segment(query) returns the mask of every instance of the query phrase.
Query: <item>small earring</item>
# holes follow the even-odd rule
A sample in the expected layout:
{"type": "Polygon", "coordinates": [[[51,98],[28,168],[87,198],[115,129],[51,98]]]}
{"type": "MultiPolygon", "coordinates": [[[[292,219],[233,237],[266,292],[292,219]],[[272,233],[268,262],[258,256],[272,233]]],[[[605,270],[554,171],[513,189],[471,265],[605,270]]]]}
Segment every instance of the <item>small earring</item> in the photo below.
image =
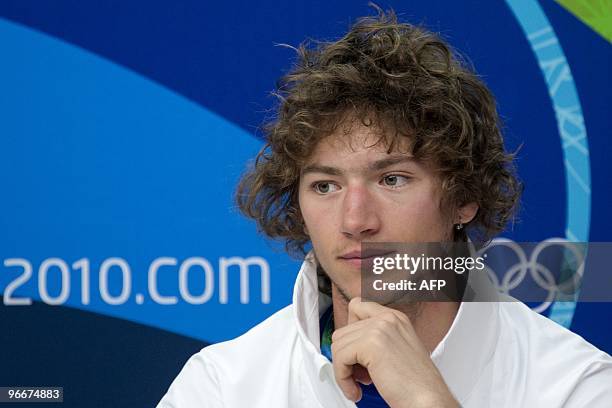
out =
{"type": "Polygon", "coordinates": [[[461,223],[459,223],[455,225],[456,230],[461,230],[463,228],[463,224],[461,223]]]}

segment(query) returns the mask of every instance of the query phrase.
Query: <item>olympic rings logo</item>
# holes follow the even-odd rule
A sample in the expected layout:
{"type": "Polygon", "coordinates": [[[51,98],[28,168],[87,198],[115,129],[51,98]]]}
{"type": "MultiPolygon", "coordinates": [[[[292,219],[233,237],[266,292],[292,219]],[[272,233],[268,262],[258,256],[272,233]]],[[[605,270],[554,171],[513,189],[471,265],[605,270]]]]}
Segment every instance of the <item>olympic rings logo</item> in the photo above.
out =
{"type": "Polygon", "coordinates": [[[548,292],[545,301],[532,309],[540,314],[554,303],[558,296],[567,298],[571,296],[568,300],[574,301],[584,273],[586,253],[586,245],[582,243],[571,242],[564,238],[550,238],[536,244],[528,258],[523,246],[516,242],[505,238],[496,238],[488,245],[482,248],[477,252],[478,256],[483,256],[494,247],[505,247],[514,252],[518,261],[506,269],[502,277],[489,264],[485,264],[485,268],[492,282],[500,293],[510,295],[510,291],[519,287],[526,278],[528,274],[539,287],[548,292]],[[557,282],[555,275],[550,269],[539,261],[543,251],[554,246],[560,246],[567,249],[564,253],[564,274],[569,272],[571,277],[561,282],[557,282]],[[572,254],[571,262],[568,262],[568,253],[572,254]]]}

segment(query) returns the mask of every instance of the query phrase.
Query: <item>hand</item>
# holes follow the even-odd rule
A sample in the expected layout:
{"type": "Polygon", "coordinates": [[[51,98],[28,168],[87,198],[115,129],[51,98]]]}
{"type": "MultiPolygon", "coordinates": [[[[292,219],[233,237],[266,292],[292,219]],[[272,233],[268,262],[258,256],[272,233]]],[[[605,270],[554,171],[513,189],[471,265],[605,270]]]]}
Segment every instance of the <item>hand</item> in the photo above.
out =
{"type": "Polygon", "coordinates": [[[361,397],[361,389],[357,383],[369,384],[373,382],[381,396],[392,408],[409,407],[459,407],[457,403],[431,359],[429,354],[416,334],[408,317],[402,312],[371,302],[361,302],[361,298],[353,298],[348,305],[348,325],[333,332],[331,349],[333,364],[336,380],[346,397],[353,401],[359,401],[361,397]]]}

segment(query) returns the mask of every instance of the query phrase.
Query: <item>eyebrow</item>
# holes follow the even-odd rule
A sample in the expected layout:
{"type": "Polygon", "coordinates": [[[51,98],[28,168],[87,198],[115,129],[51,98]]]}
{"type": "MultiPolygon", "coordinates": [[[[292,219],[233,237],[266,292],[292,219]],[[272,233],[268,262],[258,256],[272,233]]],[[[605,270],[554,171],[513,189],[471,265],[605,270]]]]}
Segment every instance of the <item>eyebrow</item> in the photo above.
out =
{"type": "Polygon", "coordinates": [[[396,164],[407,163],[413,163],[417,160],[412,156],[404,155],[392,155],[392,156],[379,160],[372,163],[368,166],[370,170],[381,170],[396,164]]]}
{"type": "MultiPolygon", "coordinates": [[[[379,171],[396,164],[405,163],[411,163],[415,162],[414,157],[405,155],[396,155],[378,160],[368,165],[368,170],[373,171],[379,171]]],[[[309,173],[321,173],[334,176],[339,176],[343,174],[342,170],[336,167],[317,164],[309,164],[302,171],[302,175],[305,175],[309,173]]]]}

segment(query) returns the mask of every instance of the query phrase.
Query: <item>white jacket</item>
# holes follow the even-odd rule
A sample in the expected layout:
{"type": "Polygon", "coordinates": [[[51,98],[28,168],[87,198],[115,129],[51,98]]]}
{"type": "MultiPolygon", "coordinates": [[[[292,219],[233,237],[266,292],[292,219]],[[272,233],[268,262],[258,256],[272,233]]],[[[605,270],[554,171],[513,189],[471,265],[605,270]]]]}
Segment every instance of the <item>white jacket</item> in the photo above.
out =
{"type": "MultiPolygon", "coordinates": [[[[448,333],[432,353],[431,357],[452,392],[462,407],[612,407],[612,358],[578,336],[517,302],[463,302],[448,333]]],[[[311,253],[304,261],[295,283],[292,304],[282,309],[238,338],[206,347],[189,359],[160,402],[158,408],[230,407],[234,408],[319,407],[355,407],[354,403],[346,399],[336,383],[331,362],[320,353],[319,332],[319,318],[332,300],[318,291],[316,268],[311,253]]]]}

